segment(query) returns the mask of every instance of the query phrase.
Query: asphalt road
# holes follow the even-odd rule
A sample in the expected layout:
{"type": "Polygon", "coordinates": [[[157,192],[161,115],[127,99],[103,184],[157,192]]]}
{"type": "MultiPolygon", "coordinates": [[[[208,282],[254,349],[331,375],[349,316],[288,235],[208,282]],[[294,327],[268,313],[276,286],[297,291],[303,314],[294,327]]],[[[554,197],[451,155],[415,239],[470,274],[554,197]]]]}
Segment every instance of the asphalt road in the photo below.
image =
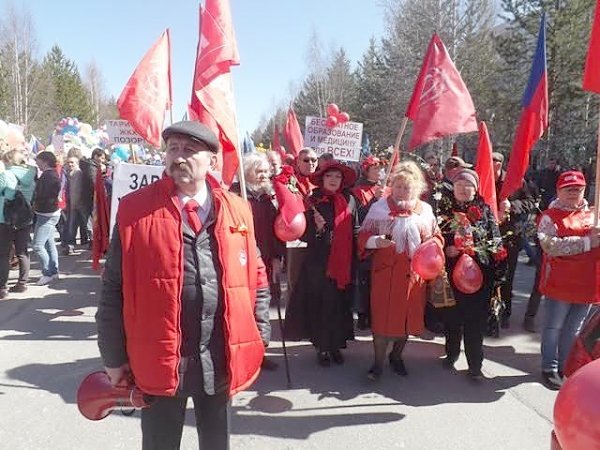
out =
{"type": "MultiPolygon", "coordinates": [[[[274,334],[269,354],[280,366],[276,372],[264,372],[252,387],[234,398],[232,404],[232,448],[249,449],[462,449],[540,450],[549,448],[553,405],[556,395],[539,384],[539,335],[525,332],[521,327],[524,308],[533,278],[533,269],[520,263],[516,279],[513,325],[497,339],[486,338],[484,372],[490,378],[481,384],[473,384],[466,376],[466,362],[462,354],[455,373],[442,369],[443,340],[439,338],[411,338],[404,357],[410,376],[400,378],[387,367],[380,382],[374,384],[365,378],[372,359],[370,336],[362,333],[345,351],[346,364],[324,369],[317,366],[313,349],[306,342],[288,344],[293,387],[287,388],[277,322],[273,320],[274,334]]],[[[81,379],[88,373],[101,368],[96,342],[94,317],[99,287],[99,277],[91,270],[88,251],[61,259],[62,279],[51,287],[31,286],[25,294],[16,294],[0,302],[0,449],[129,449],[142,447],[139,414],[128,418],[116,412],[101,422],[89,422],[79,414],[76,404],[76,390],[81,379]]],[[[189,410],[181,448],[195,449],[197,444],[193,414],[189,410]]],[[[37,279],[40,271],[32,270],[32,279],[37,279]]],[[[16,273],[11,271],[11,280],[15,281],[16,273]]]]}

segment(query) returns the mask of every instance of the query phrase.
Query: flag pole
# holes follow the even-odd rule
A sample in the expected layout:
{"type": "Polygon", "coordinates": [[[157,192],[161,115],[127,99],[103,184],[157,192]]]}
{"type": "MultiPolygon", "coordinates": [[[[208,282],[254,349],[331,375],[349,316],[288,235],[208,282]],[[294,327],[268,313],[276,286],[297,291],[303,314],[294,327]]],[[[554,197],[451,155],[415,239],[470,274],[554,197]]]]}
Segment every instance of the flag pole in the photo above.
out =
{"type": "Polygon", "coordinates": [[[600,113],[599,116],[599,120],[597,142],[596,160],[595,181],[595,188],[594,203],[595,207],[594,222],[594,227],[598,227],[600,219],[600,113]]]}
{"type": "Polygon", "coordinates": [[[240,186],[240,194],[244,200],[248,201],[247,200],[246,184],[244,171],[243,166],[243,162],[241,149],[239,143],[236,149],[236,151],[239,164],[238,165],[238,179],[240,186]]]}
{"type": "Polygon", "coordinates": [[[386,176],[384,180],[383,187],[387,186],[387,183],[391,174],[392,168],[392,164],[395,160],[397,154],[398,158],[398,161],[400,161],[401,154],[400,149],[400,144],[406,128],[408,120],[408,117],[405,116],[401,124],[401,127],[397,135],[395,143],[394,148],[386,176]]]}

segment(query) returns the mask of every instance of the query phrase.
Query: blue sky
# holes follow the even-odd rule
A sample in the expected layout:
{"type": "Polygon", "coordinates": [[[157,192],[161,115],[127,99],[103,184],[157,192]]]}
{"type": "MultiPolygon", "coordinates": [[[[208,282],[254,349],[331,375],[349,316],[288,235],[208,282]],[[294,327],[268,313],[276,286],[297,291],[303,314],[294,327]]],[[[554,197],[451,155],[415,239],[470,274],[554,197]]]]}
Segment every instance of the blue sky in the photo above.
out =
{"type": "MultiPolygon", "coordinates": [[[[310,36],[314,30],[326,48],[343,46],[354,63],[359,60],[371,36],[380,37],[385,33],[384,9],[377,0],[231,0],[231,4],[242,65],[233,69],[240,134],[254,130],[262,114],[269,114],[281,100],[290,98],[292,85],[297,87],[307,73],[306,56],[310,36]]],[[[82,72],[89,61],[95,60],[102,72],[107,92],[117,97],[137,64],[166,27],[171,28],[174,119],[179,120],[184,113],[190,93],[198,34],[198,0],[81,0],[77,1],[51,0],[12,0],[16,6],[29,9],[34,19],[40,57],[57,43],[69,58],[75,61],[82,72]]],[[[0,0],[4,9],[5,0],[0,0]]]]}

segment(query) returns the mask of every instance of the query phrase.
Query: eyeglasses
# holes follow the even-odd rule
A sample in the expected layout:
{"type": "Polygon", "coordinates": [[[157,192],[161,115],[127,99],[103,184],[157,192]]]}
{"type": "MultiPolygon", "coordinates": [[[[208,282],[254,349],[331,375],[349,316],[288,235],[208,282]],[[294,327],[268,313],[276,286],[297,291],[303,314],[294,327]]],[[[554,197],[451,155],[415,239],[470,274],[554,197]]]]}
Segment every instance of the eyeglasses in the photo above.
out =
{"type": "Polygon", "coordinates": [[[304,158],[302,161],[305,163],[311,163],[309,162],[316,163],[318,160],[318,158],[304,158]]]}

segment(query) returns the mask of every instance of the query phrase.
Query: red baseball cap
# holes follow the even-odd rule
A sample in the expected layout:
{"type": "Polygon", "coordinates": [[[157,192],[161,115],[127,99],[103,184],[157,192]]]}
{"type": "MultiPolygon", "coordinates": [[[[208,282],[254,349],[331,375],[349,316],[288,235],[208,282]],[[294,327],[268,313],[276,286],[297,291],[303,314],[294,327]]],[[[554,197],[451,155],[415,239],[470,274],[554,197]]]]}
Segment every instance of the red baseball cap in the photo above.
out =
{"type": "Polygon", "coordinates": [[[560,189],[571,186],[586,186],[586,181],[584,176],[581,172],[577,171],[568,171],[561,173],[558,179],[556,187],[560,189]]]}

